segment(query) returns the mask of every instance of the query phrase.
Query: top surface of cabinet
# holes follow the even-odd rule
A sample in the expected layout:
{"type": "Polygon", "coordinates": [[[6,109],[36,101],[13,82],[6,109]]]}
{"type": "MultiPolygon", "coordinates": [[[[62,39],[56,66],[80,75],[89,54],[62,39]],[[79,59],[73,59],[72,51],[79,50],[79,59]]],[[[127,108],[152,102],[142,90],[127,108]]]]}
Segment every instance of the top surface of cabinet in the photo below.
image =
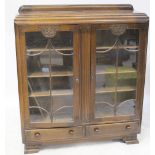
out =
{"type": "Polygon", "coordinates": [[[80,23],[86,24],[87,23],[107,23],[111,22],[116,23],[121,23],[125,22],[134,23],[144,23],[148,21],[148,18],[146,14],[142,13],[137,13],[133,12],[133,8],[132,5],[125,4],[123,5],[65,5],[67,6],[55,5],[50,6],[44,5],[37,5],[33,6],[31,5],[27,5],[20,7],[19,11],[19,15],[15,18],[15,23],[20,24],[38,24],[36,23],[42,24],[40,23],[46,24],[44,23],[49,24],[53,23],[58,24],[68,23],[70,24],[75,23],[79,24],[80,23]]]}

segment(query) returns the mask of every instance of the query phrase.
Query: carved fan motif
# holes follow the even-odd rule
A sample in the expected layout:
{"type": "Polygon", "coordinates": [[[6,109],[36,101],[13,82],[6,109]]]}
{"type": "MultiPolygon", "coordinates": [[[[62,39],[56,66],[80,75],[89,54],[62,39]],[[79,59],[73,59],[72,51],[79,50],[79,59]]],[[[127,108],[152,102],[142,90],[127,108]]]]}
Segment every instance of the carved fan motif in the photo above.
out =
{"type": "Polygon", "coordinates": [[[113,35],[117,35],[117,36],[121,35],[126,31],[127,27],[127,25],[125,24],[115,24],[111,26],[111,30],[113,35]]]}
{"type": "Polygon", "coordinates": [[[41,26],[40,29],[41,27],[41,31],[44,37],[49,38],[53,38],[56,34],[58,28],[56,27],[58,26],[41,26]]]}

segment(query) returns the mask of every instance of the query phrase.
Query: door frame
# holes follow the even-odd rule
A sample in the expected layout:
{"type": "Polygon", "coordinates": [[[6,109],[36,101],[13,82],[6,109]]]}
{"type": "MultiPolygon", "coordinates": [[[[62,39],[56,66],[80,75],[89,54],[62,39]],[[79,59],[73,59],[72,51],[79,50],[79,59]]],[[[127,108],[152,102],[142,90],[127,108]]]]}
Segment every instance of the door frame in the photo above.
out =
{"type": "MultiPolygon", "coordinates": [[[[23,128],[27,129],[38,128],[42,128],[61,127],[76,126],[80,124],[81,120],[81,112],[80,91],[81,87],[80,85],[81,81],[80,68],[80,40],[80,29],[79,25],[55,25],[58,27],[57,31],[72,31],[73,33],[73,46],[74,50],[73,71],[73,96],[74,100],[73,107],[73,123],[32,123],[30,122],[28,97],[28,93],[27,72],[27,65],[26,61],[25,44],[25,32],[33,32],[40,31],[40,26],[46,26],[48,25],[17,25],[16,23],[15,27],[16,35],[16,44],[17,52],[16,54],[17,58],[18,78],[18,82],[20,101],[21,121],[23,125],[23,128]]],[[[50,24],[47,26],[53,26],[53,24],[50,24]]]]}
{"type": "MultiPolygon", "coordinates": [[[[136,108],[135,106],[136,111],[135,115],[129,116],[116,116],[100,118],[95,118],[95,99],[96,79],[96,30],[99,29],[110,29],[110,27],[114,24],[112,23],[108,24],[93,24],[91,30],[91,77],[91,95],[90,112],[89,119],[90,117],[90,122],[94,124],[107,123],[119,122],[134,121],[141,121],[142,113],[143,98],[144,92],[145,71],[146,59],[146,55],[147,39],[147,35],[148,23],[143,23],[145,24],[139,23],[134,23],[130,24],[124,23],[120,23],[127,25],[127,29],[138,29],[139,31],[139,50],[137,64],[137,72],[136,91],[136,108]]],[[[117,25],[115,22],[114,25],[117,25]]]]}

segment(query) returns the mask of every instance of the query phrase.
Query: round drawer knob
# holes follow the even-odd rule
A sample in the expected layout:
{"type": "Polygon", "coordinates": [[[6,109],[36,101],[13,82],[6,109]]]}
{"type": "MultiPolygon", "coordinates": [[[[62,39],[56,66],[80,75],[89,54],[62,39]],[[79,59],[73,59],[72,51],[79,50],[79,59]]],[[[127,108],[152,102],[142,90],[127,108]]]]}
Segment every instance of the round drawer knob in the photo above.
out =
{"type": "Polygon", "coordinates": [[[76,83],[79,83],[79,79],[77,78],[75,78],[76,83]]]}
{"type": "Polygon", "coordinates": [[[69,130],[69,134],[72,135],[73,135],[74,131],[75,130],[69,130]]]}
{"type": "Polygon", "coordinates": [[[38,132],[37,131],[34,135],[36,136],[34,137],[38,137],[36,138],[40,137],[41,134],[38,132]]]}
{"type": "Polygon", "coordinates": [[[100,131],[99,128],[94,128],[95,133],[96,132],[99,132],[100,131]]]}
{"type": "Polygon", "coordinates": [[[131,129],[131,126],[130,125],[126,125],[126,129],[131,129]]]}

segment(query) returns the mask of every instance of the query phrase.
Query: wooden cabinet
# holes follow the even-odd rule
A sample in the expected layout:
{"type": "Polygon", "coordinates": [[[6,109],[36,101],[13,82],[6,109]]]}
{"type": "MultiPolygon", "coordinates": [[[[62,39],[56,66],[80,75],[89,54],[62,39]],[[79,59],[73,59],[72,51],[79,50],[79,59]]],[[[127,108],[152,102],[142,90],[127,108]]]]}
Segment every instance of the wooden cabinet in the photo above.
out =
{"type": "Polygon", "coordinates": [[[138,143],[137,135],[140,131],[142,112],[145,72],[148,25],[148,16],[142,13],[133,13],[133,7],[130,5],[77,5],[75,6],[22,6],[19,10],[19,14],[15,19],[15,26],[19,90],[20,105],[22,132],[23,143],[25,144],[25,153],[29,153],[38,152],[40,145],[51,143],[65,143],[89,140],[105,139],[121,139],[127,143],[138,143]]]}

